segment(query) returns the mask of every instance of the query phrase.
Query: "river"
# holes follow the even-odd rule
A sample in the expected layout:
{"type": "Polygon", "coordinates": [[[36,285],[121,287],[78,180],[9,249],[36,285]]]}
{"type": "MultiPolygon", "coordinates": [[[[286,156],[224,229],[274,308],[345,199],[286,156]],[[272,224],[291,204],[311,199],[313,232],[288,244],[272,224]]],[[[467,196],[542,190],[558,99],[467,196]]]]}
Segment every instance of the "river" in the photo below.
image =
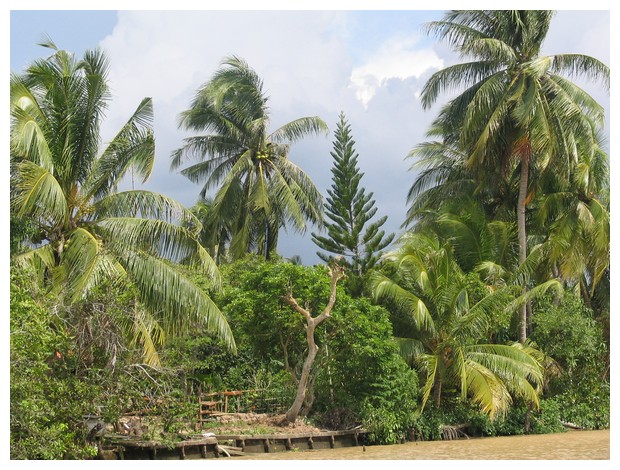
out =
{"type": "Polygon", "coordinates": [[[596,431],[572,431],[556,434],[494,437],[465,439],[465,440],[411,442],[395,445],[356,447],[258,454],[234,458],[246,460],[610,460],[610,430],[598,430],[596,431]]]}

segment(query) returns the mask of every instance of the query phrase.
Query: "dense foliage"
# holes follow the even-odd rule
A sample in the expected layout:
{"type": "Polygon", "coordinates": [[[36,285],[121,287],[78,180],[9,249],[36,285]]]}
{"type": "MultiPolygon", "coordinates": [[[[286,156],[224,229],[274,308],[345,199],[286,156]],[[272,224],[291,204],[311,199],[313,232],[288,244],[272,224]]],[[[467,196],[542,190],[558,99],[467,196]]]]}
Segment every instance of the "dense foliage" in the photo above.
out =
{"type": "MultiPolygon", "coordinates": [[[[66,309],[73,309],[104,282],[121,282],[135,286],[135,293],[145,308],[133,320],[133,336],[142,345],[146,363],[158,364],[157,349],[168,335],[180,334],[197,324],[205,324],[212,333],[221,337],[234,349],[232,333],[217,307],[206,293],[196,287],[179,267],[180,260],[209,276],[214,287],[219,285],[219,273],[212,259],[196,238],[201,224],[192,213],[177,202],[163,195],[143,190],[116,191],[122,179],[130,171],[146,182],[154,165],[155,143],[152,127],[152,99],[144,98],[127,121],[106,146],[100,148],[100,128],[110,97],[107,56],[100,50],[86,51],[81,59],[48,43],[54,52],[49,58],[36,61],[21,75],[11,74],[10,112],[11,214],[15,224],[23,224],[16,234],[23,236],[22,240],[12,240],[12,247],[19,241],[28,248],[12,257],[16,265],[29,266],[66,309]]],[[[83,320],[88,321],[86,308],[83,320]]]]}
{"type": "Polygon", "coordinates": [[[72,338],[67,335],[60,318],[45,303],[43,298],[37,295],[28,279],[31,273],[15,273],[11,275],[10,295],[11,313],[10,393],[11,397],[10,415],[11,447],[10,453],[12,459],[55,459],[84,458],[96,454],[96,448],[87,445],[85,432],[81,426],[82,416],[96,412],[94,402],[99,392],[98,387],[74,374],[75,359],[72,355],[72,338]]]}
{"type": "Polygon", "coordinates": [[[607,428],[610,424],[610,362],[609,349],[604,337],[602,325],[594,320],[592,310],[586,307],[581,299],[573,295],[568,295],[560,302],[555,302],[549,299],[539,303],[539,312],[534,318],[534,329],[533,338],[546,353],[554,358],[559,368],[558,372],[549,378],[548,391],[547,395],[557,404],[561,420],[591,429],[607,428]]]}
{"type": "Polygon", "coordinates": [[[420,144],[410,153],[419,172],[409,191],[406,231],[392,252],[377,256],[393,239],[380,230],[386,218],[370,223],[375,212],[372,194],[363,190],[350,128],[342,113],[335,133],[333,183],[326,206],[308,175],[288,160],[289,145],[308,135],[327,131],[320,117],[298,118],[270,133],[267,100],[260,77],[240,58],[230,57],[200,90],[180,121],[185,129],[208,134],[187,138],[173,157],[173,169],[197,158],[181,172],[205,187],[192,211],[165,196],[145,191],[116,192],[117,185],[128,171],[147,179],[154,160],[151,99],[144,99],[116,136],[101,151],[99,125],[108,101],[107,59],[101,51],[87,51],[81,60],[47,42],[54,54],[11,76],[10,450],[12,459],[82,459],[96,456],[98,437],[85,427],[84,416],[95,415],[119,430],[128,417],[152,419],[142,437],[171,443],[195,430],[200,393],[244,389],[249,409],[283,414],[303,393],[302,419],[328,429],[365,428],[367,443],[395,443],[407,439],[443,439],[562,431],[565,424],[593,430],[610,427],[610,229],[609,160],[599,137],[603,108],[568,80],[573,74],[600,79],[608,86],[609,68],[595,59],[579,55],[539,56],[553,11],[451,11],[427,28],[474,62],[458,63],[432,75],[421,94],[422,104],[430,107],[448,87],[465,88],[442,108],[428,134],[436,140],[420,144]],[[329,265],[300,266],[277,255],[278,232],[285,225],[304,232],[307,223],[319,224],[327,217],[327,237],[313,236],[329,265]],[[349,279],[339,283],[342,271],[337,263],[347,264],[349,279]],[[310,320],[328,311],[312,329],[310,320]]]}
{"type": "MultiPolygon", "coordinates": [[[[403,421],[414,408],[414,398],[417,393],[417,381],[398,354],[387,312],[380,307],[372,306],[368,299],[353,299],[340,287],[331,317],[317,330],[317,340],[320,350],[311,382],[315,384],[307,402],[306,414],[315,409],[332,416],[338,409],[350,421],[358,421],[375,408],[397,416],[397,426],[404,427],[403,421]]],[[[225,268],[224,272],[231,285],[224,289],[223,308],[238,335],[238,342],[250,345],[252,358],[270,358],[264,365],[272,367],[272,373],[288,371],[291,382],[297,380],[304,355],[305,341],[301,317],[282,300],[289,287],[308,309],[319,310],[323,308],[329,294],[329,281],[324,267],[305,267],[283,262],[263,262],[255,258],[248,258],[225,268]]]]}

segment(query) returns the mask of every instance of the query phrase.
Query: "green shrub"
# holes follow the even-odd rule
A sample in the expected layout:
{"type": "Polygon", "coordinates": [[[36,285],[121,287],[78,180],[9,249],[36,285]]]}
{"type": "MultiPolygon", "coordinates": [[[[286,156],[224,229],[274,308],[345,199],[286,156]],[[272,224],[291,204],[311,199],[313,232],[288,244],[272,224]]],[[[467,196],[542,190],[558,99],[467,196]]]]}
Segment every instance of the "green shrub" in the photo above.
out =
{"type": "Polygon", "coordinates": [[[593,319],[592,311],[585,306],[579,297],[567,293],[559,304],[549,300],[537,304],[533,318],[533,329],[532,338],[542,350],[557,362],[560,372],[550,378],[545,397],[552,398],[554,403],[558,403],[558,411],[560,419],[590,429],[608,428],[610,417],[609,354],[604,337],[604,327],[593,319]]]}
{"type": "Polygon", "coordinates": [[[94,413],[95,402],[100,390],[98,386],[74,374],[75,364],[71,356],[73,341],[66,333],[61,322],[41,301],[27,274],[12,270],[10,291],[11,297],[10,314],[11,340],[10,361],[10,454],[12,459],[81,459],[96,455],[96,448],[87,442],[83,422],[83,415],[94,413]]]}

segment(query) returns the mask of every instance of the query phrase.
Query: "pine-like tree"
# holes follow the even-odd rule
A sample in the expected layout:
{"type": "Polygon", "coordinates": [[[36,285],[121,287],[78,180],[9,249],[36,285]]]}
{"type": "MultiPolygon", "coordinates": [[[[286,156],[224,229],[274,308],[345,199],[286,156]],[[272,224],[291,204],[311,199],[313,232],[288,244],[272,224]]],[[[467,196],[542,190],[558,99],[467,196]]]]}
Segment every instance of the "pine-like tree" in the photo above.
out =
{"type": "Polygon", "coordinates": [[[382,217],[367,226],[377,211],[372,192],[366,194],[366,189],[360,186],[360,181],[364,174],[359,171],[355,142],[352,138],[350,127],[343,112],[341,112],[336,130],[331,154],[334,159],[332,170],[332,187],[326,191],[329,196],[326,200],[325,210],[327,235],[323,237],[312,232],[312,240],[320,248],[330,253],[317,252],[318,256],[327,263],[338,257],[339,264],[347,267],[348,274],[361,278],[375,265],[383,249],[389,245],[394,238],[394,234],[387,235],[380,229],[387,220],[387,216],[382,217]]]}

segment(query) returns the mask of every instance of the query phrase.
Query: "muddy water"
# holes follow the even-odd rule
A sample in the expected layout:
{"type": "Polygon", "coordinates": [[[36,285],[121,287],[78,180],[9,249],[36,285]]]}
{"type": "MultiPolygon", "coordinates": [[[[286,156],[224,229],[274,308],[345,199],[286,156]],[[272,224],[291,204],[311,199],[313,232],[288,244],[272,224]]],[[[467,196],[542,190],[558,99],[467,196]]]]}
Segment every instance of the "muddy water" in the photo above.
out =
{"type": "Polygon", "coordinates": [[[327,449],[265,454],[256,454],[250,457],[240,457],[236,459],[269,460],[423,460],[540,460],[610,460],[610,430],[600,430],[598,431],[574,431],[558,434],[515,436],[470,439],[466,440],[414,442],[397,445],[381,446],[353,447],[337,449],[327,449]]]}

